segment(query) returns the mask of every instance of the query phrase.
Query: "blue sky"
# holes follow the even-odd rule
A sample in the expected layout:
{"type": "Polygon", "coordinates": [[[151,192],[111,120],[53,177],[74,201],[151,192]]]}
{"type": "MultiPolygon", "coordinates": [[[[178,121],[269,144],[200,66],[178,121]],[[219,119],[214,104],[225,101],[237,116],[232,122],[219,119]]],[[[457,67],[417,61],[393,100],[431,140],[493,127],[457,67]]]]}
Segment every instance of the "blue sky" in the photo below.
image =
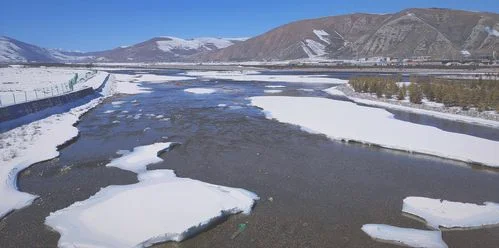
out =
{"type": "Polygon", "coordinates": [[[369,0],[334,1],[330,0],[255,0],[242,2],[235,0],[221,0],[201,1],[183,0],[143,1],[67,0],[51,0],[41,1],[5,0],[0,9],[0,34],[45,47],[89,51],[102,50],[124,45],[130,45],[157,36],[175,36],[186,38],[203,36],[226,37],[246,37],[258,35],[280,25],[302,19],[359,12],[372,13],[389,13],[412,7],[439,7],[499,13],[499,1],[489,0],[369,0]]]}

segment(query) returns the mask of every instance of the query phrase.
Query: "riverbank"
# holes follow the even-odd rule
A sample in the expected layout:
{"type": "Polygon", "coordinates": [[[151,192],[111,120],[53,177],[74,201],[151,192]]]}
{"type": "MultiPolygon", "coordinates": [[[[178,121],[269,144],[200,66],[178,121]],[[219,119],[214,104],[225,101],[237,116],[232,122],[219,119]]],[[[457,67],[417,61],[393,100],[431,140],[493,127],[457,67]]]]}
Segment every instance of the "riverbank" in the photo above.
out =
{"type": "Polygon", "coordinates": [[[484,111],[480,112],[474,109],[463,110],[459,107],[446,107],[440,104],[422,103],[424,104],[415,104],[408,101],[402,101],[390,99],[379,98],[368,93],[363,93],[355,92],[349,85],[345,84],[334,88],[338,90],[351,100],[357,103],[361,104],[405,111],[433,116],[463,122],[495,127],[499,128],[499,113],[492,111],[484,111]]]}

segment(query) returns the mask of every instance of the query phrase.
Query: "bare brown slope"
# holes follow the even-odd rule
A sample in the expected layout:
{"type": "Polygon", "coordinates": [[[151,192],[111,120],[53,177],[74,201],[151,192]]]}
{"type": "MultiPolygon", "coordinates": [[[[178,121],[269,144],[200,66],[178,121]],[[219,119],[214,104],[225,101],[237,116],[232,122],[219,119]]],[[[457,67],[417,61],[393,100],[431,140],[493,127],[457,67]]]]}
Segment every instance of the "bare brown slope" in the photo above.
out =
{"type": "Polygon", "coordinates": [[[211,61],[283,60],[312,57],[317,58],[350,58],[380,56],[387,56],[405,58],[416,56],[430,56],[437,59],[463,58],[463,51],[469,51],[473,57],[480,57],[486,55],[492,55],[493,51],[499,51],[499,38],[492,30],[499,30],[499,15],[494,13],[483,13],[444,9],[408,9],[397,13],[381,15],[371,14],[354,14],[299,21],[284,25],[261,35],[222,50],[197,56],[194,60],[211,61]],[[323,30],[328,33],[327,40],[321,39],[313,30],[323,30]],[[312,52],[314,47],[324,48],[324,55],[319,48],[317,53],[312,52]]]}

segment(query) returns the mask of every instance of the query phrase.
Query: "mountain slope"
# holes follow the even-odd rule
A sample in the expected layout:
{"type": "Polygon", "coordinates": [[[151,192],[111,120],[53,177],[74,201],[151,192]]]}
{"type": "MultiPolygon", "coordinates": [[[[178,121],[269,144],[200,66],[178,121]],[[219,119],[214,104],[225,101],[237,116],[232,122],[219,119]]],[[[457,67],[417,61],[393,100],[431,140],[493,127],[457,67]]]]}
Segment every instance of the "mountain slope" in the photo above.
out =
{"type": "Polygon", "coordinates": [[[68,52],[60,50],[52,49],[46,49],[11,38],[4,36],[0,36],[0,63],[15,63],[38,62],[50,63],[76,61],[86,59],[91,59],[91,57],[86,56],[82,53],[72,52],[68,52]]]}
{"type": "Polygon", "coordinates": [[[236,43],[240,42],[245,39],[237,38],[233,39],[215,38],[208,38],[210,37],[191,39],[184,39],[173,37],[157,37],[131,46],[121,47],[110,50],[98,52],[88,53],[87,55],[95,56],[97,61],[118,62],[169,62],[186,61],[188,57],[201,53],[211,51],[216,51],[230,46],[236,43]]]}
{"type": "Polygon", "coordinates": [[[436,59],[460,58],[464,56],[477,57],[487,55],[491,55],[493,51],[499,51],[499,15],[492,13],[483,13],[444,9],[409,9],[393,14],[355,14],[329,17],[299,21],[284,25],[261,35],[222,50],[204,54],[197,60],[224,61],[270,60],[284,60],[306,58],[341,58],[346,59],[363,57],[386,56],[405,58],[417,56],[430,56],[436,59]]]}
{"type": "Polygon", "coordinates": [[[0,62],[29,62],[33,61],[56,62],[57,60],[50,53],[47,49],[45,49],[4,36],[0,37],[0,62]]]}

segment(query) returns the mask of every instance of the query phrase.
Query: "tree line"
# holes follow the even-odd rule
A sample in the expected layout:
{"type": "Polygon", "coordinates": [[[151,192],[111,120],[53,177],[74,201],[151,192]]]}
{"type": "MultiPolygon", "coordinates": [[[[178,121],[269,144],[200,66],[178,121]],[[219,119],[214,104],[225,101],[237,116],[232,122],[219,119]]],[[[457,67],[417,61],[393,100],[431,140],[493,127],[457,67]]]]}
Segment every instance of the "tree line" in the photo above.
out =
{"type": "Polygon", "coordinates": [[[410,85],[399,83],[403,77],[398,76],[362,76],[351,78],[348,84],[357,92],[376,94],[377,98],[382,98],[404,100],[408,98],[410,102],[417,104],[421,104],[423,99],[443,104],[448,107],[460,107],[464,110],[471,108],[475,108],[479,111],[483,111],[494,110],[499,111],[499,80],[488,80],[480,78],[476,79],[448,79],[426,76],[414,76],[410,78],[410,85]]]}

